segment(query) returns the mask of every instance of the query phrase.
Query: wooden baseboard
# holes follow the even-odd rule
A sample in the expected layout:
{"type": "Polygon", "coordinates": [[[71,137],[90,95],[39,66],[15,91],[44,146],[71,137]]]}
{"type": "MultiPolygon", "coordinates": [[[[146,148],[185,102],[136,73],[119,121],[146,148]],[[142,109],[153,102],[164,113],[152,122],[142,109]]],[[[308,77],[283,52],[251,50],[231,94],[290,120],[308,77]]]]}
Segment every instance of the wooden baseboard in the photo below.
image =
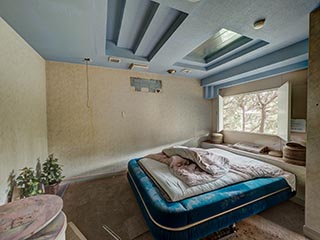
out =
{"type": "Polygon", "coordinates": [[[294,197],[290,199],[290,201],[295,203],[299,205],[304,207],[305,205],[305,201],[303,199],[296,197],[294,197]]]}
{"type": "Polygon", "coordinates": [[[87,239],[73,223],[74,222],[69,222],[67,226],[66,239],[69,240],[87,240],[87,239]]]}
{"type": "Polygon", "coordinates": [[[308,237],[314,240],[320,240],[320,233],[312,229],[305,225],[304,224],[303,230],[304,234],[308,237]]]}
{"type": "Polygon", "coordinates": [[[63,183],[66,184],[77,182],[81,182],[85,181],[94,180],[102,178],[117,176],[126,174],[127,171],[125,170],[121,171],[115,172],[102,173],[96,174],[91,174],[83,175],[67,178],[63,180],[63,183]]]}

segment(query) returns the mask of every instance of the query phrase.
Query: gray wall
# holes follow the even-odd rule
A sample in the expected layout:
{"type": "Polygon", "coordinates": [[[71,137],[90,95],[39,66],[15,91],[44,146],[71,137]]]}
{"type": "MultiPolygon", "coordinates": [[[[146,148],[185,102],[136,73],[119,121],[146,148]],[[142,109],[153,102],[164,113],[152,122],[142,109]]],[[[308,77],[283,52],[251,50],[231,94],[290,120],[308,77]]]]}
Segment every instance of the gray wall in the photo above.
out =
{"type": "Polygon", "coordinates": [[[4,203],[6,199],[8,187],[7,180],[9,175],[12,170],[16,173],[25,166],[35,167],[37,157],[44,159],[47,154],[47,131],[46,108],[46,98],[45,61],[0,17],[0,51],[1,55],[0,60],[0,147],[0,204],[4,203]]]}
{"type": "Polygon", "coordinates": [[[306,218],[304,230],[307,235],[308,236],[313,239],[320,239],[320,125],[320,73],[320,29],[320,8],[310,14],[310,25],[309,48],[309,68],[308,91],[308,106],[307,129],[307,133],[308,137],[306,167],[307,171],[306,186],[306,218]]]}

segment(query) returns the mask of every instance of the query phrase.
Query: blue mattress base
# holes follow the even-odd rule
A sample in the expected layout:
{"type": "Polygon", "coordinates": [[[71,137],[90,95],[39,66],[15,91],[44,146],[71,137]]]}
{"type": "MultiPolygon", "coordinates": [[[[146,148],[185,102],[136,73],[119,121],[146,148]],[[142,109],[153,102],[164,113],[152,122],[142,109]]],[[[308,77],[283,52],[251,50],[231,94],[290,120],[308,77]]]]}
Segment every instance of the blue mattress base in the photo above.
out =
{"type": "Polygon", "coordinates": [[[260,178],[236,184],[186,199],[176,202],[167,202],[163,197],[159,190],[148,176],[144,172],[137,163],[138,159],[133,159],[128,164],[128,180],[139,204],[145,219],[150,230],[155,239],[181,239],[190,240],[202,238],[252,215],[259,213],[270,207],[287,200],[295,194],[290,188],[283,178],[260,178]]]}

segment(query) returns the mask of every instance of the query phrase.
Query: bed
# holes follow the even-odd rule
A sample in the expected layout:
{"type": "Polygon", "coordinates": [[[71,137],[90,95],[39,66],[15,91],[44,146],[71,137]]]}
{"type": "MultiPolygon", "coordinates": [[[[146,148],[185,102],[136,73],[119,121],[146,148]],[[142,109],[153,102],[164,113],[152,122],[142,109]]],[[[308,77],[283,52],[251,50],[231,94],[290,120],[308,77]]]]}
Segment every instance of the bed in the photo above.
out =
{"type": "Polygon", "coordinates": [[[178,201],[172,202],[167,201],[161,192],[161,190],[140,166],[138,162],[141,159],[131,159],[128,164],[128,179],[149,228],[155,239],[182,239],[189,240],[202,238],[231,225],[245,218],[263,211],[268,208],[293,197],[295,193],[283,177],[267,178],[259,178],[235,184],[178,201]]]}

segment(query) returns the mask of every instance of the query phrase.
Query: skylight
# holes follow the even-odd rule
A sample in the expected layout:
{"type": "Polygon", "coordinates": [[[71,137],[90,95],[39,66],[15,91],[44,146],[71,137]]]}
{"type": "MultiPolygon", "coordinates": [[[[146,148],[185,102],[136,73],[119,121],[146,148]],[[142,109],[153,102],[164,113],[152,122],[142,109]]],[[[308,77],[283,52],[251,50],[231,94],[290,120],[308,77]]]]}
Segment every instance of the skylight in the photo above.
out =
{"type": "Polygon", "coordinates": [[[213,60],[220,51],[226,50],[222,55],[218,54],[221,56],[226,53],[252,40],[252,39],[246,37],[232,31],[223,28],[220,30],[210,38],[190,53],[184,58],[187,60],[201,62],[209,62],[213,60]]]}

